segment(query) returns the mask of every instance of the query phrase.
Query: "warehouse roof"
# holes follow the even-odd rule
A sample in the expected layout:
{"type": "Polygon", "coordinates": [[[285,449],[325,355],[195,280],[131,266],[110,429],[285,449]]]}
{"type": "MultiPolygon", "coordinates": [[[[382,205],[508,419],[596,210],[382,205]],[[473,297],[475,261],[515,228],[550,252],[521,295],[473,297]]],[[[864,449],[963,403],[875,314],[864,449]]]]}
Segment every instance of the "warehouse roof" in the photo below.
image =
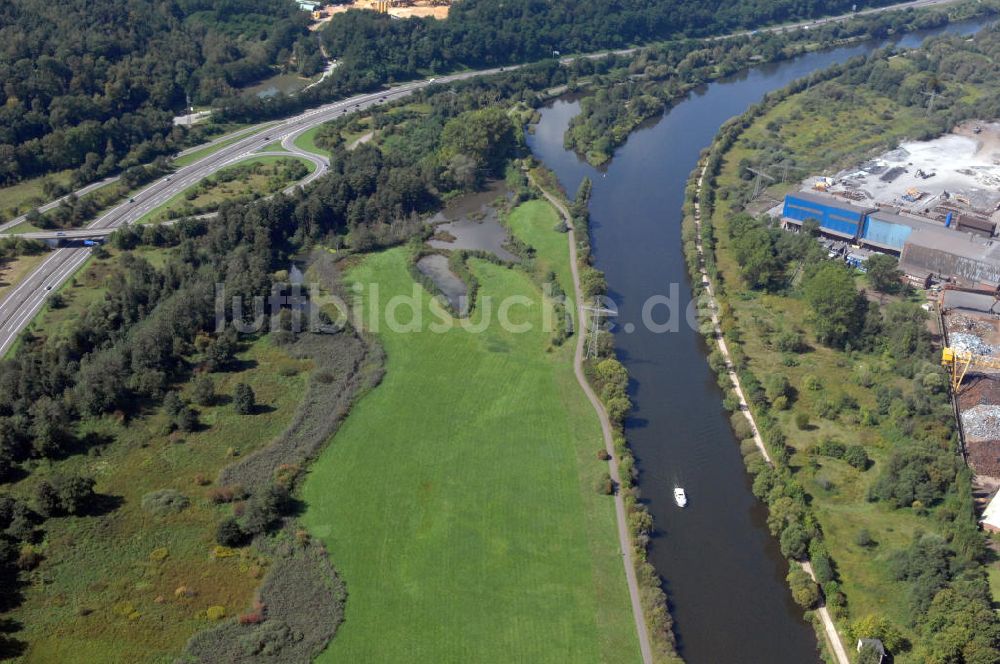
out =
{"type": "Polygon", "coordinates": [[[883,209],[879,209],[869,213],[870,216],[882,221],[890,223],[905,225],[915,230],[929,229],[944,229],[943,225],[939,223],[924,219],[907,216],[883,209]]]}
{"type": "Polygon", "coordinates": [[[915,230],[909,237],[908,243],[945,252],[966,258],[994,262],[1000,262],[1000,244],[975,234],[938,228],[923,227],[915,230]]]}
{"type": "Polygon", "coordinates": [[[832,195],[804,190],[798,190],[800,191],[790,192],[787,196],[814,203],[829,206],[834,206],[849,209],[860,214],[872,210],[873,208],[854,205],[852,202],[832,195]]]}

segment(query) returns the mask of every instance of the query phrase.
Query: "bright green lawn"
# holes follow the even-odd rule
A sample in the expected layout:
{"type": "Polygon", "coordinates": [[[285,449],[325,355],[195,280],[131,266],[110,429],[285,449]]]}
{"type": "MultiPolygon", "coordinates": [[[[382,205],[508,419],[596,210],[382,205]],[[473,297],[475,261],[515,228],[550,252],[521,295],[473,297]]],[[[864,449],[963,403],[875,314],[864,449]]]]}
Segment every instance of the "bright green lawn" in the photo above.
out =
{"type": "Polygon", "coordinates": [[[295,138],[293,142],[299,148],[309,152],[324,156],[330,156],[330,152],[318,146],[315,142],[316,135],[323,125],[317,125],[295,138]]]}
{"type": "MultiPolygon", "coordinates": [[[[626,662],[640,659],[616,536],[612,498],[597,494],[595,484],[605,467],[595,457],[602,444],[598,420],[572,376],[571,345],[549,351],[550,334],[540,331],[539,290],[524,273],[476,260],[473,267],[482,285],[473,321],[481,321],[486,300],[515,294],[533,299],[532,309],[515,308],[513,318],[533,322],[535,332],[507,333],[494,322],[480,335],[457,329],[442,334],[389,332],[383,322],[379,336],[388,354],[386,379],[357,405],[323,456],[314,464],[304,488],[306,526],[325,541],[349,591],[345,623],[319,662],[626,662]]],[[[413,292],[405,247],[370,256],[347,274],[348,282],[379,285],[382,303],[393,295],[413,292]]],[[[545,205],[533,203],[514,214],[513,226],[559,256],[545,258],[565,266],[566,237],[552,230],[556,218],[545,205]]],[[[425,320],[429,320],[427,292],[418,290],[425,320]]]]}

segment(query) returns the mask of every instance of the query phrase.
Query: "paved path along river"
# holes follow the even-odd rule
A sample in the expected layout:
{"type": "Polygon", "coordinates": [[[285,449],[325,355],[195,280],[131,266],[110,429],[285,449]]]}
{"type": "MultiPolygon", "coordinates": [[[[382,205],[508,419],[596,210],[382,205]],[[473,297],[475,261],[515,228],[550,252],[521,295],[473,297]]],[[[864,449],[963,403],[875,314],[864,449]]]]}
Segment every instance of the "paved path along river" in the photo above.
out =
{"type": "MultiPolygon", "coordinates": [[[[768,92],[819,69],[874,50],[886,42],[866,42],[761,67],[702,88],[632,136],[605,170],[594,169],[563,148],[563,132],[579,106],[571,100],[559,100],[542,112],[542,121],[529,139],[534,155],[555,172],[564,188],[572,194],[586,175],[594,181],[591,203],[592,239],[597,266],[605,272],[619,313],[615,330],[617,351],[632,375],[630,393],[636,407],[627,424],[627,434],[638,461],[641,488],[658,526],[649,557],[665,579],[682,655],[689,664],[740,662],[744,664],[799,664],[818,661],[816,636],[792,600],[785,581],[788,568],[766,526],[766,511],[753,495],[716,381],[705,360],[707,349],[700,335],[683,321],[691,294],[681,250],[680,223],[685,183],[703,150],[726,119],[742,112],[768,92]],[[668,332],[653,331],[642,324],[643,307],[656,294],[667,298],[651,310],[658,323],[677,322],[668,332]],[[676,509],[671,496],[675,485],[686,487],[690,503],[685,510],[676,509]]],[[[948,31],[973,32],[979,22],[948,25],[948,31]]],[[[902,45],[917,46],[926,34],[906,36],[902,45]]]]}

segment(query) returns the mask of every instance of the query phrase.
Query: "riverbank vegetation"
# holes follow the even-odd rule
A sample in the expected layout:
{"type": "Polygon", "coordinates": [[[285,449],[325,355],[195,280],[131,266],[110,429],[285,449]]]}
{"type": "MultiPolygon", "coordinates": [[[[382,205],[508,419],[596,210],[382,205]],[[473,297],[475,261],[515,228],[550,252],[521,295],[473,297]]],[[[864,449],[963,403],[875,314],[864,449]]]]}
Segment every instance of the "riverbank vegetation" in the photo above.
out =
{"type": "Polygon", "coordinates": [[[715,44],[705,44],[694,41],[654,46],[644,50],[638,57],[622,59],[579,88],[584,91],[594,91],[580,99],[581,110],[571,121],[565,136],[565,145],[585,157],[590,164],[598,166],[611,159],[614,152],[640,124],[662,114],[669,106],[702,84],[730,75],[754,65],[788,59],[802,53],[843,44],[856,39],[876,38],[944,25],[950,21],[999,12],[1000,4],[964,3],[940,9],[902,11],[885,15],[858,17],[847,21],[818,26],[811,30],[786,33],[762,33],[737,37],[715,44]]]}
{"type": "MultiPolygon", "coordinates": [[[[938,368],[924,311],[907,296],[882,305],[858,289],[853,271],[827,258],[809,233],[788,234],[746,213],[751,189],[746,169],[786,166],[823,170],[846,166],[902,139],[935,136],[966,117],[995,118],[1000,112],[993,55],[1000,46],[1000,33],[988,27],[972,39],[944,36],[900,57],[887,52],[825,71],[810,83],[798,82],[725,125],[705,161],[707,176],[701,193],[706,266],[719,295],[721,324],[750,405],[776,466],[768,467],[751,445],[746,448],[746,462],[754,478],[754,493],[769,505],[769,525],[790,559],[811,558],[828,607],[846,638],[881,637],[899,662],[992,662],[1000,646],[1000,624],[992,609],[985,569],[991,555],[976,525],[970,490],[970,473],[961,460],[945,374],[938,368]],[[922,92],[934,89],[949,100],[929,113],[922,92]]],[[[694,273],[696,264],[690,205],[685,225],[685,250],[694,273]]],[[[818,601],[804,586],[795,591],[809,609],[818,601]]],[[[709,359],[725,385],[724,364],[715,352],[709,359]]]]}

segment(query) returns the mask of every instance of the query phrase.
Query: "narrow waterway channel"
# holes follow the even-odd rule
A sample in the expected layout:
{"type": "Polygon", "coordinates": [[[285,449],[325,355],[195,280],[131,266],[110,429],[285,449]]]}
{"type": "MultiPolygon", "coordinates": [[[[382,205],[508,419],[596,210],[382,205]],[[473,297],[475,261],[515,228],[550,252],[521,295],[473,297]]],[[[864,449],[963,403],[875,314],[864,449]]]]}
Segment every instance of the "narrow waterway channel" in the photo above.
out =
{"type": "MultiPolygon", "coordinates": [[[[570,119],[580,110],[576,101],[559,100],[542,111],[541,122],[528,142],[535,156],[554,172],[571,196],[586,175],[594,181],[591,204],[593,243],[597,267],[606,273],[611,295],[619,310],[615,331],[617,353],[633,377],[630,390],[635,409],[627,423],[627,435],[640,469],[640,487],[655,519],[657,532],[650,551],[651,561],[666,581],[681,654],[689,664],[819,662],[815,635],[792,600],[785,581],[788,568],[766,526],[766,510],[753,496],[715,377],[706,363],[706,347],[698,333],[682,322],[676,332],[655,333],[642,325],[642,306],[653,295],[665,295],[674,301],[675,316],[683,312],[692,297],[682,253],[680,223],[685,184],[702,148],[709,145],[721,123],[760,100],[763,95],[810,73],[886,45],[888,41],[869,41],[763,66],[704,87],[634,134],[604,170],[596,170],[563,148],[563,135],[570,119]],[[673,487],[685,486],[690,504],[682,510],[673,505],[673,487]]],[[[902,37],[903,46],[917,46],[926,37],[943,32],[974,33],[986,21],[969,21],[902,37]]],[[[666,306],[655,309],[657,322],[667,319],[666,306]]]]}

